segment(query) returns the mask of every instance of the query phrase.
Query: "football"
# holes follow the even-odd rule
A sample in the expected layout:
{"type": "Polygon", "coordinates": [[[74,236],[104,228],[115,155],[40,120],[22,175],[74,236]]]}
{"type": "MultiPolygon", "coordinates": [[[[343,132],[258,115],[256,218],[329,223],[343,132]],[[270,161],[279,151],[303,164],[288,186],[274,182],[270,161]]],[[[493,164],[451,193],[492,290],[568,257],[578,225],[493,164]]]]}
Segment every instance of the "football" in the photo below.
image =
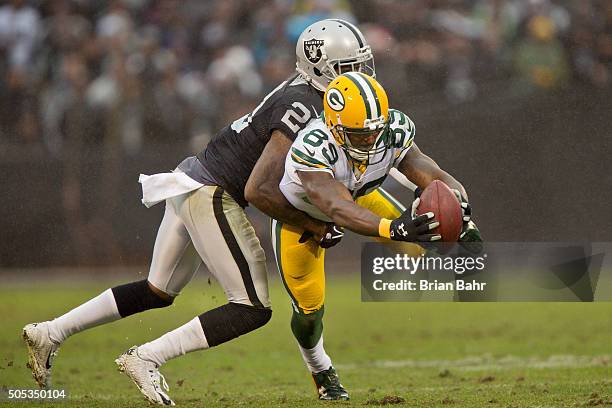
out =
{"type": "Polygon", "coordinates": [[[420,196],[420,202],[416,212],[420,215],[432,211],[435,215],[435,220],[439,221],[440,225],[431,232],[438,233],[442,236],[441,241],[448,242],[456,242],[459,238],[463,223],[461,206],[457,198],[451,189],[442,181],[435,180],[425,188],[420,196]]]}

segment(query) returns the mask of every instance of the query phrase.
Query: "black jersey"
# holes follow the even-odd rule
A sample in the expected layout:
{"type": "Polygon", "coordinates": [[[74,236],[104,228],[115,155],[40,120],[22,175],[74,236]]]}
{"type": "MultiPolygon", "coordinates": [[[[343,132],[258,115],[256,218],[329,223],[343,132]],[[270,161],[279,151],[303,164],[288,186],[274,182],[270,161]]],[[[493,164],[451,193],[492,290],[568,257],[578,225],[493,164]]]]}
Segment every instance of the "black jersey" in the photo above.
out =
{"type": "MultiPolygon", "coordinates": [[[[310,120],[317,117],[323,108],[321,95],[311,86],[298,76],[294,76],[281,84],[268,94],[252,112],[238,119],[215,135],[205,149],[197,157],[211,177],[231,195],[238,204],[244,207],[248,205],[244,197],[244,190],[248,179],[257,161],[275,129],[279,129],[293,141],[296,137],[298,132],[305,127],[310,120]]],[[[285,157],[277,159],[285,161],[285,157]]]]}

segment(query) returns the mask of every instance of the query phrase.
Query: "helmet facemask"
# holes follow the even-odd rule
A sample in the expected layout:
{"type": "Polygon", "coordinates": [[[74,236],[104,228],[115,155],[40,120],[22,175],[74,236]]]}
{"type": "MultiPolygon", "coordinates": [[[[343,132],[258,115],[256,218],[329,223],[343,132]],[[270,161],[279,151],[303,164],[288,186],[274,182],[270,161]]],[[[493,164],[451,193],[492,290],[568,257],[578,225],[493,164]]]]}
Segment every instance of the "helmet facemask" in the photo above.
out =
{"type": "Polygon", "coordinates": [[[366,127],[362,128],[351,128],[345,127],[340,123],[340,119],[338,116],[338,124],[330,129],[339,146],[345,151],[352,161],[359,165],[370,165],[379,163],[384,159],[386,151],[391,147],[392,139],[388,136],[389,121],[382,116],[377,119],[370,121],[366,120],[366,127]],[[371,137],[376,131],[377,133],[372,144],[368,146],[359,146],[354,143],[356,140],[371,137]],[[376,158],[377,154],[381,157],[376,158]]]}
{"type": "Polygon", "coordinates": [[[325,62],[324,64],[325,68],[321,71],[315,68],[315,73],[320,73],[321,75],[326,80],[325,88],[333,79],[342,74],[348,72],[360,72],[370,76],[376,79],[375,70],[374,58],[369,45],[359,49],[355,58],[349,58],[332,60],[328,60],[328,57],[324,52],[322,58],[325,62]]]}

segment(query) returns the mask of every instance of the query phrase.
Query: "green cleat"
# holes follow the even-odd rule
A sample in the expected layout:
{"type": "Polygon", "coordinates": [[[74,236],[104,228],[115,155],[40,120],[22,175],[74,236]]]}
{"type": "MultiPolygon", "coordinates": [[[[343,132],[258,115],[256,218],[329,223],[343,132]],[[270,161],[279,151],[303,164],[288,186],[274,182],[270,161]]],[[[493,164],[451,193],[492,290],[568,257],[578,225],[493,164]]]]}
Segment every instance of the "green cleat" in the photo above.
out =
{"type": "Polygon", "coordinates": [[[349,395],[340,382],[339,378],[334,368],[330,367],[331,368],[318,373],[312,373],[312,377],[316,386],[318,394],[319,400],[349,400],[349,395]]]}

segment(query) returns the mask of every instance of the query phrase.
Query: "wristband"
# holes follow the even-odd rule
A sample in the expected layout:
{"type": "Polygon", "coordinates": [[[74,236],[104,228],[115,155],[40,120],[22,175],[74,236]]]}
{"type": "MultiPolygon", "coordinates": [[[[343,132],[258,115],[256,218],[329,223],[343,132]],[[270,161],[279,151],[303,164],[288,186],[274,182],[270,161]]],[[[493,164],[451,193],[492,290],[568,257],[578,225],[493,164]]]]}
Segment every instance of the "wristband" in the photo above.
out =
{"type": "Polygon", "coordinates": [[[379,236],[385,238],[390,239],[390,229],[392,220],[388,219],[382,218],[379,224],[379,236]]]}

